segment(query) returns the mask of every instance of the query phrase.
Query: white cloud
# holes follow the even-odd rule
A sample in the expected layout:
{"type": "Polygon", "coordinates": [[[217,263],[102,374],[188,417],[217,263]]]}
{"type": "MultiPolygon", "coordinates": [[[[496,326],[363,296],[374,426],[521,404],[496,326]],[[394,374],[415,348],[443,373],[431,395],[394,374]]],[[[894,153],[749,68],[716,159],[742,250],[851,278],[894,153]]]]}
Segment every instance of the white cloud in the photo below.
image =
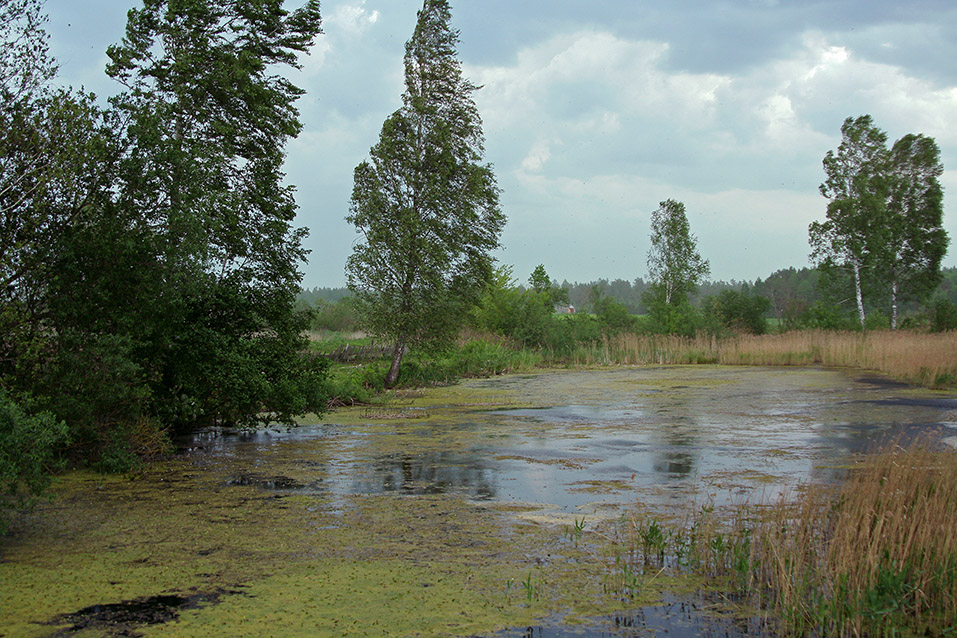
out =
{"type": "Polygon", "coordinates": [[[549,142],[540,140],[535,142],[522,162],[521,165],[524,170],[533,172],[541,170],[544,164],[548,161],[551,156],[551,151],[549,142]]]}
{"type": "Polygon", "coordinates": [[[520,50],[514,66],[468,67],[465,73],[484,88],[477,96],[488,130],[496,130],[532,121],[546,123],[550,119],[585,127],[598,116],[616,131],[623,116],[656,114],[686,125],[702,126],[713,116],[719,92],[729,84],[729,78],[715,74],[668,73],[661,66],[669,48],[668,43],[624,40],[608,33],[585,31],[557,36],[545,42],[520,50]]]}
{"type": "Polygon", "coordinates": [[[323,13],[323,34],[317,37],[315,43],[309,52],[309,56],[300,56],[299,61],[306,76],[312,78],[319,74],[327,64],[331,54],[335,51],[339,51],[344,40],[353,40],[361,36],[379,21],[380,14],[378,10],[368,10],[365,6],[365,0],[361,0],[357,3],[337,5],[329,14],[323,13]]]}
{"type": "Polygon", "coordinates": [[[353,4],[345,4],[337,6],[324,20],[325,30],[329,33],[342,33],[353,36],[360,35],[377,23],[380,16],[379,10],[367,10],[365,0],[353,4]]]}

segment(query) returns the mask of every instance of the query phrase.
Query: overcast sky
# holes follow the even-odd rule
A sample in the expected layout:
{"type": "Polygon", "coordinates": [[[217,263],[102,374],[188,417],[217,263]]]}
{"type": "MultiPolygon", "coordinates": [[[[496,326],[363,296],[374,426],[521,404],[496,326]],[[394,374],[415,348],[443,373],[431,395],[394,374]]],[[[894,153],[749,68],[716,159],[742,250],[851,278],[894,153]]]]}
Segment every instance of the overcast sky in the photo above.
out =
{"type": "MultiPolygon", "coordinates": [[[[910,132],[936,138],[945,168],[945,226],[951,238],[957,237],[957,217],[947,208],[957,194],[957,3],[950,1],[853,0],[818,2],[806,0],[748,0],[712,2],[697,0],[452,0],[453,26],[461,31],[459,52],[467,78],[484,87],[475,94],[486,134],[486,159],[494,165],[508,221],[497,256],[523,283],[539,262],[554,279],[574,281],[645,277],[651,212],[667,197],[683,201],[702,256],[710,260],[713,279],[754,280],[781,268],[808,266],[807,224],[824,217],[826,202],[819,194],[824,153],[838,146],[844,118],[870,113],[892,142],[910,132]]],[[[288,146],[287,176],[297,188],[298,224],[309,228],[310,261],[303,267],[305,287],[344,285],[344,265],[356,234],[346,222],[354,168],[377,140],[383,120],[400,105],[404,44],[411,35],[421,0],[323,0],[324,31],[296,81],[309,92],[299,103],[305,131],[288,146]]],[[[104,74],[106,46],[122,40],[127,12],[139,0],[46,0],[53,51],[61,65],[59,82],[109,95],[117,88],[104,74]]],[[[953,247],[944,263],[957,266],[953,247]]]]}

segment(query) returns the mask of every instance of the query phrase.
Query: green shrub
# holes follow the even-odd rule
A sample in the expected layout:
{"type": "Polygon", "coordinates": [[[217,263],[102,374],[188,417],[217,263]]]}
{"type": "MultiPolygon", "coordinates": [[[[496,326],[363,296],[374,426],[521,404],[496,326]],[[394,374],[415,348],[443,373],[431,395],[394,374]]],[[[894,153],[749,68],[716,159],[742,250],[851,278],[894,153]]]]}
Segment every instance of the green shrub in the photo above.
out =
{"type": "Polygon", "coordinates": [[[767,321],[764,314],[771,308],[771,303],[768,298],[761,296],[751,296],[731,290],[724,290],[719,295],[708,297],[703,303],[706,324],[712,333],[717,334],[727,331],[739,333],[762,334],[767,333],[767,321]]]}
{"type": "Polygon", "coordinates": [[[310,324],[311,329],[316,331],[325,330],[339,332],[352,332],[358,329],[358,317],[352,297],[345,297],[334,303],[319,300],[312,312],[310,324]]]}
{"type": "Polygon", "coordinates": [[[32,505],[48,486],[52,473],[61,467],[57,452],[69,441],[67,426],[47,412],[30,414],[0,388],[0,534],[5,533],[8,525],[7,511],[32,505]]]}
{"type": "Polygon", "coordinates": [[[931,330],[935,332],[943,332],[953,330],[957,330],[957,305],[945,298],[941,297],[936,299],[930,309],[931,321],[931,330]]]}

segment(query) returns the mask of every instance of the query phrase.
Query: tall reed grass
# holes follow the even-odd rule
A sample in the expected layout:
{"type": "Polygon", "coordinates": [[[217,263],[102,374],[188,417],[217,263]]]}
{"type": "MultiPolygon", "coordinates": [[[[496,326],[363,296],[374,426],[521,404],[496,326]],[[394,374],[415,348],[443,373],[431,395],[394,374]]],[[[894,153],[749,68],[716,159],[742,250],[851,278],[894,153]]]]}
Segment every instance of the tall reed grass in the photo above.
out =
{"type": "Polygon", "coordinates": [[[896,446],[881,453],[864,457],[841,485],[813,485],[774,504],[738,507],[731,516],[719,516],[706,506],[691,514],[691,522],[668,526],[636,516],[629,521],[629,556],[623,568],[621,558],[610,571],[621,581],[620,573],[654,575],[665,569],[708,577],[725,598],[765,614],[770,635],[804,636],[930,636],[957,635],[957,455],[952,451],[934,451],[918,445],[905,449],[896,446]]]}
{"type": "Polygon", "coordinates": [[[793,331],[775,335],[747,335],[727,337],[701,336],[690,338],[677,336],[624,334],[606,339],[596,345],[583,345],[568,357],[569,363],[580,365],[648,365],[712,363],[735,365],[801,366],[818,364],[837,367],[850,367],[878,371],[904,382],[929,387],[957,387],[957,332],[933,334],[898,331],[876,331],[864,333],[815,331],[793,331]]]}
{"type": "Polygon", "coordinates": [[[957,632],[957,454],[914,447],[907,449],[897,448],[865,459],[839,489],[818,486],[807,490],[793,505],[783,504],[770,509],[752,532],[752,592],[761,606],[776,611],[788,633],[850,636],[937,635],[957,632]]]}

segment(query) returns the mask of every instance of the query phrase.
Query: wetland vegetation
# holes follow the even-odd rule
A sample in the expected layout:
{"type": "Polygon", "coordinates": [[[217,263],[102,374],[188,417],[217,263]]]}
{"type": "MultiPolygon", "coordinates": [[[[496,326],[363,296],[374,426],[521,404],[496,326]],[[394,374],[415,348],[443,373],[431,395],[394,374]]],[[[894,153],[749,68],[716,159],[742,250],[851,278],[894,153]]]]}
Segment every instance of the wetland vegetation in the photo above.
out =
{"type": "Polygon", "coordinates": [[[913,628],[944,632],[953,588],[953,539],[938,530],[953,529],[954,455],[941,442],[954,435],[956,402],[952,393],[920,390],[834,369],[698,365],[549,371],[475,379],[432,389],[391,391],[374,407],[341,408],[324,422],[241,433],[214,431],[178,440],[179,454],[130,476],[74,472],[57,478],[53,499],[17,521],[0,557],[0,595],[10,635],[66,635],[75,625],[94,635],[126,632],[144,635],[448,635],[490,635],[509,628],[541,627],[540,635],[613,635],[615,623],[665,623],[655,612],[683,600],[696,627],[736,632],[824,626],[913,628]],[[859,456],[882,440],[906,446],[924,441],[921,451],[889,457],[859,456]],[[784,562],[803,576],[790,581],[772,546],[813,563],[784,562]],[[874,542],[866,554],[839,549],[867,540],[874,542]],[[802,582],[801,591],[781,590],[786,582],[802,582]],[[880,529],[858,525],[869,513],[880,529]],[[882,605],[914,591],[892,610],[882,605]],[[88,617],[92,608],[112,615],[88,617]],[[848,602],[828,609],[827,600],[848,602]]]}
{"type": "Polygon", "coordinates": [[[809,228],[816,268],[791,274],[818,282],[811,297],[756,294],[749,284],[696,297],[709,273],[681,202],[667,198],[651,216],[649,280],[632,290],[641,312],[595,286],[586,292],[589,312],[573,313],[574,296],[538,266],[524,287],[494,258],[506,220],[472,94],[479,88],[463,76],[448,1],[424,0],[404,58],[405,90],[368,157],[357,166],[349,217],[358,235],[345,269],[352,295],[317,309],[298,305],[306,230],[294,226],[297,203],[283,171],[287,143],[303,129],[294,103],[305,93],[287,79],[322,33],[319,0],[291,9],[281,0],[150,0],[130,11],[124,39],[108,49],[107,73],[123,87],[105,103],[81,90],[57,88],[41,0],[0,1],[0,284],[0,636],[124,635],[129,636],[630,636],[657,629],[675,633],[943,636],[957,632],[957,462],[957,305],[939,295],[948,237],[942,226],[941,158],[933,138],[908,134],[890,148],[868,115],[846,120],[841,147],[825,156],[827,218],[809,228]],[[309,340],[305,329],[322,318],[329,328],[361,327],[372,336],[309,340]]]}

